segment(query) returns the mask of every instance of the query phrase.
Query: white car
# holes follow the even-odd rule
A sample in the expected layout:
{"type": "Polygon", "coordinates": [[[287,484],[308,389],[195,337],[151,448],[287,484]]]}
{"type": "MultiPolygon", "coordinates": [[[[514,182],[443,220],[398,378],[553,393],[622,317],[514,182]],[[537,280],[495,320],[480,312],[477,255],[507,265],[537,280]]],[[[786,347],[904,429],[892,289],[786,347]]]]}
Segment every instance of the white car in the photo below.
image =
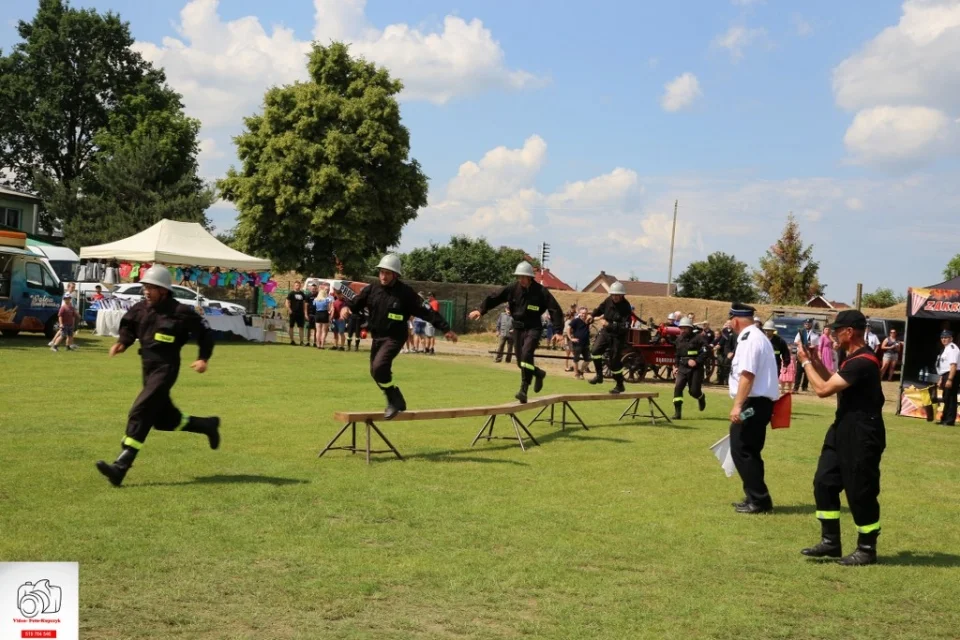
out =
{"type": "MultiPolygon", "coordinates": [[[[143,286],[138,283],[129,283],[114,286],[110,292],[114,297],[136,301],[143,299],[143,286]]],[[[239,304],[223,301],[209,299],[201,295],[199,299],[200,307],[219,308],[241,316],[246,313],[246,308],[239,304]]],[[[197,292],[185,287],[174,285],[172,289],[174,297],[180,303],[192,306],[197,306],[198,300],[197,292]]]]}

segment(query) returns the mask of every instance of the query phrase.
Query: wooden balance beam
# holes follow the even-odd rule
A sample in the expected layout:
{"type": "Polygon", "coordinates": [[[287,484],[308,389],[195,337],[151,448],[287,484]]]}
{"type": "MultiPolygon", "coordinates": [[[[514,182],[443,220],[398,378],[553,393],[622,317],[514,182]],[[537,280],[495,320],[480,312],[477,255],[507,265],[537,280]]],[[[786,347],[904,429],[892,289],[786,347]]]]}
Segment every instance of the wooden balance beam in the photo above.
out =
{"type": "MultiPolygon", "coordinates": [[[[516,439],[525,452],[524,435],[535,445],[540,445],[516,414],[523,411],[541,409],[529,424],[540,421],[555,425],[555,406],[560,403],[562,410],[560,422],[562,431],[569,424],[577,424],[587,431],[587,426],[573,408],[569,402],[590,401],[606,401],[631,398],[631,403],[617,421],[627,417],[648,417],[656,424],[655,408],[668,423],[672,422],[655,401],[659,394],[655,392],[625,392],[620,394],[597,393],[550,395],[536,398],[524,404],[514,402],[500,405],[442,409],[429,409],[405,411],[394,417],[390,422],[435,420],[486,416],[486,420],[472,442],[471,447],[479,440],[504,439],[511,440],[516,439]],[[515,436],[507,437],[492,436],[496,417],[501,415],[509,415],[515,436]],[[649,414],[638,413],[639,402],[644,399],[648,400],[649,414]],[[566,419],[568,410],[576,419],[575,423],[566,419]],[[548,408],[550,417],[541,418],[548,408]]],[[[334,418],[345,423],[342,428],[317,456],[321,457],[329,450],[345,450],[354,453],[365,450],[368,465],[373,453],[393,453],[398,459],[404,460],[399,452],[386,437],[374,421],[383,419],[383,412],[352,412],[340,411],[334,413],[334,418]],[[357,422],[366,424],[366,446],[357,447],[357,422]],[[372,432],[376,433],[389,449],[375,450],[371,448],[372,432]],[[334,446],[349,428],[351,434],[350,445],[334,446]]]]}

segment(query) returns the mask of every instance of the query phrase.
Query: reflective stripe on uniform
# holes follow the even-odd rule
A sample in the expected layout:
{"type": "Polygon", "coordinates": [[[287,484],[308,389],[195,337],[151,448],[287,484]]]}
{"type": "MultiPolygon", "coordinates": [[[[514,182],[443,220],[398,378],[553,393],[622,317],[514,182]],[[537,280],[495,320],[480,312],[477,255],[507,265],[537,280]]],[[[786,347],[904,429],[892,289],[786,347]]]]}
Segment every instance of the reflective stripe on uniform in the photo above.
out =
{"type": "Polygon", "coordinates": [[[159,342],[170,343],[175,343],[175,337],[167,334],[159,333],[160,332],[154,334],[154,340],[159,342]]]}
{"type": "Polygon", "coordinates": [[[688,350],[687,353],[688,356],[693,356],[698,355],[699,351],[697,350],[688,350]]]}
{"type": "Polygon", "coordinates": [[[138,450],[140,450],[143,445],[143,442],[138,441],[130,437],[125,437],[122,442],[122,446],[126,446],[138,450]]]}
{"type": "Polygon", "coordinates": [[[520,367],[532,370],[536,369],[535,365],[524,362],[520,362],[520,367]]]}
{"type": "Polygon", "coordinates": [[[377,382],[377,384],[381,389],[385,389],[390,388],[395,386],[395,384],[391,381],[392,382],[383,383],[377,382]]]}
{"type": "Polygon", "coordinates": [[[613,375],[617,375],[622,373],[623,371],[622,367],[621,369],[616,370],[612,370],[611,372],[613,375]]]}
{"type": "Polygon", "coordinates": [[[604,357],[603,354],[595,354],[597,355],[592,355],[592,359],[595,360],[603,360],[604,357]]]}
{"type": "Polygon", "coordinates": [[[181,431],[188,425],[190,418],[189,416],[183,414],[182,419],[180,425],[175,428],[175,431],[181,431]]]}
{"type": "Polygon", "coordinates": [[[840,511],[821,511],[817,510],[816,515],[817,519],[824,520],[836,520],[840,518],[840,511]]]}
{"type": "Polygon", "coordinates": [[[392,313],[388,313],[387,316],[388,320],[403,321],[404,317],[400,314],[392,313]]]}
{"type": "Polygon", "coordinates": [[[532,305],[528,305],[527,308],[527,310],[532,311],[538,311],[540,310],[539,306],[532,305]]]}
{"type": "Polygon", "coordinates": [[[673,398],[673,403],[675,404],[679,403],[683,403],[683,401],[682,397],[677,397],[673,398]]]}
{"type": "Polygon", "coordinates": [[[877,522],[872,524],[864,526],[857,526],[858,533],[867,534],[875,532],[880,530],[880,524],[881,523],[877,522]]]}

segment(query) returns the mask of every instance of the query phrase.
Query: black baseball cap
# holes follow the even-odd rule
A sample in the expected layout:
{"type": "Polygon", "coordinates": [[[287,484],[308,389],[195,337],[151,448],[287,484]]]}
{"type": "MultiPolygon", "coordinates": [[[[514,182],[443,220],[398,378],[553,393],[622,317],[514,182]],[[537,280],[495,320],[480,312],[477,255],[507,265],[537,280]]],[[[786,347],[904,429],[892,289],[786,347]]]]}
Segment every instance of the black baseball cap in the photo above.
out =
{"type": "Polygon", "coordinates": [[[845,310],[838,313],[833,323],[828,325],[832,330],[849,327],[856,329],[865,329],[867,324],[865,316],[860,311],[854,310],[845,310]]]}

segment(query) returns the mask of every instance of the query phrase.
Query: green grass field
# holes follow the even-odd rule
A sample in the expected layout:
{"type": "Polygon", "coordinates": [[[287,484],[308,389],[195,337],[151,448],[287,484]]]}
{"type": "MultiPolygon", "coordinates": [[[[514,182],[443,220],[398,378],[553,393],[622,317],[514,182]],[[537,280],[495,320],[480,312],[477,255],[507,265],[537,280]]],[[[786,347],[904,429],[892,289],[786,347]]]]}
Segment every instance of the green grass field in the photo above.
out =
{"type": "MultiPolygon", "coordinates": [[[[738,516],[729,505],[741,496],[738,478],[727,479],[707,448],[726,433],[730,400],[717,389],[703,415],[687,402],[688,419],[675,427],[616,423],[626,401],[574,405],[592,429],[562,431],[539,423],[530,428],[543,444],[524,452],[507,441],[469,445],[483,420],[386,424],[385,432],[408,460],[380,456],[368,467],[361,456],[335,451],[318,460],[316,454],[338,429],[334,409],[382,409],[383,399],[367,375],[367,354],[321,352],[279,345],[221,344],[204,376],[184,368],[173,397],[185,412],[222,415],[224,443],[215,453],[198,434],[152,432],[123,489],[114,489],[94,470],[94,460],[115,458],[130,403],[139,390],[139,361],[134,351],[108,360],[107,341],[87,340],[80,352],[52,354],[38,337],[0,342],[0,561],[80,561],[82,638],[614,638],[960,638],[960,431],[888,416],[888,448],[883,463],[881,565],[854,569],[805,561],[797,551],[819,538],[810,486],[819,448],[834,405],[814,400],[795,401],[793,428],[768,434],[767,477],[778,511],[770,516],[738,516]]],[[[505,403],[517,388],[516,369],[473,357],[400,356],[394,372],[412,408],[505,403]]],[[[552,374],[545,392],[588,390],[586,384],[552,374]]],[[[855,527],[844,509],[845,550],[855,544],[855,527]]],[[[660,392],[666,409],[671,389],[663,385],[646,387],[660,392]]]]}

